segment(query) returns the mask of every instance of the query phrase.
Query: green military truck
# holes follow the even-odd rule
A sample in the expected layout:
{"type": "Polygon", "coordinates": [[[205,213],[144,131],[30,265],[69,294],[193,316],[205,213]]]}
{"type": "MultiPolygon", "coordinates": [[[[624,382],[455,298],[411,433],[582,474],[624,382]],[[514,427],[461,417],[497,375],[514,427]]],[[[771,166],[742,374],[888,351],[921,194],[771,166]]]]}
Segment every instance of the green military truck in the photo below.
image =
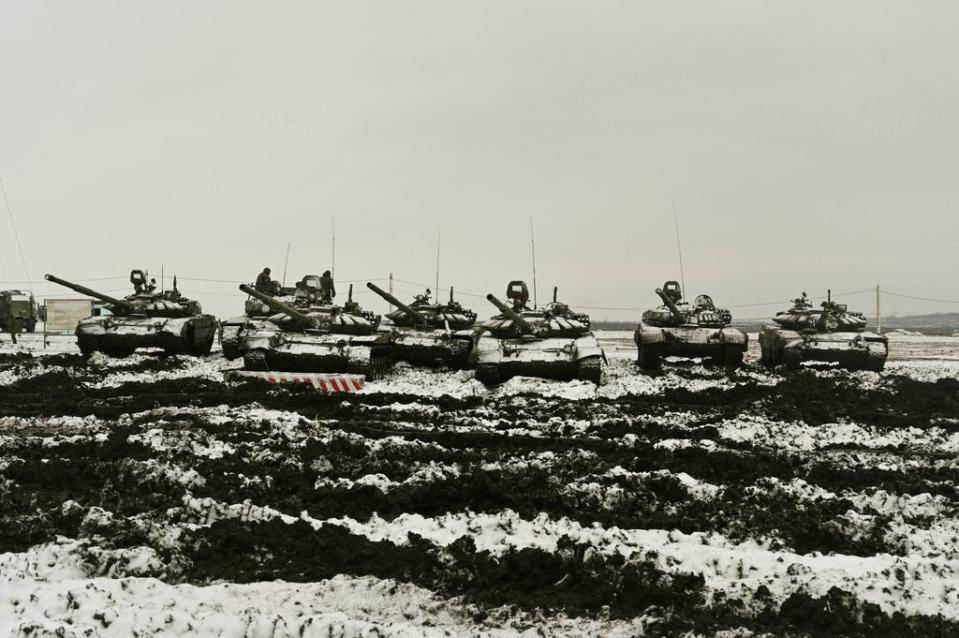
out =
{"type": "Polygon", "coordinates": [[[19,290],[0,291],[0,332],[34,332],[38,321],[37,308],[33,295],[19,290]]]}

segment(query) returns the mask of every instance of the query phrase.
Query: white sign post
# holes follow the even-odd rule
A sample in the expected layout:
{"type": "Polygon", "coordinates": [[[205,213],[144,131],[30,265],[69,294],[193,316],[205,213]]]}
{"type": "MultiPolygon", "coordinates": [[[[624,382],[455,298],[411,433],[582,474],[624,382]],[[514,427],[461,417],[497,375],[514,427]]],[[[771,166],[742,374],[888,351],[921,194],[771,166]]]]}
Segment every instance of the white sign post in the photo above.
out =
{"type": "Polygon", "coordinates": [[[93,300],[87,299],[47,299],[45,303],[46,319],[44,326],[44,348],[47,344],[47,335],[52,334],[70,334],[74,332],[80,320],[93,316],[93,300]]]}

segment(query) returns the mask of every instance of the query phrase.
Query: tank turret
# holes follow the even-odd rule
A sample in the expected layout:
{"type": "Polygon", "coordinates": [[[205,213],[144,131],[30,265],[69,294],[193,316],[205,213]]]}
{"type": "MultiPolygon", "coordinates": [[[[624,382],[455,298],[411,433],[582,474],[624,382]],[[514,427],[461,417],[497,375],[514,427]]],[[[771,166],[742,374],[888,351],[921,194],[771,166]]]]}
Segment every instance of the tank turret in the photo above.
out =
{"type": "Polygon", "coordinates": [[[674,320],[681,323],[685,321],[685,317],[676,304],[670,295],[666,293],[663,289],[657,288],[655,291],[657,295],[661,298],[665,305],[669,310],[674,320]]]}
{"type": "Polygon", "coordinates": [[[371,282],[367,282],[367,287],[388,302],[396,306],[406,314],[415,325],[425,325],[427,322],[426,317],[406,304],[400,301],[394,296],[380,288],[371,282]]]}
{"type": "Polygon", "coordinates": [[[291,318],[299,327],[306,328],[313,328],[317,326],[319,322],[316,318],[310,315],[279,301],[275,298],[256,290],[247,284],[240,284],[239,289],[244,292],[258,299],[269,307],[274,312],[283,314],[291,318]]]}
{"type": "Polygon", "coordinates": [[[73,283],[51,274],[46,274],[45,279],[73,290],[81,294],[95,298],[108,304],[113,307],[115,314],[131,314],[136,312],[137,308],[136,304],[101,293],[82,285],[73,283]]]}
{"type": "Polygon", "coordinates": [[[520,331],[525,334],[532,334],[534,330],[533,326],[511,308],[499,300],[491,293],[487,295],[487,300],[491,302],[505,317],[509,318],[520,331]]]}

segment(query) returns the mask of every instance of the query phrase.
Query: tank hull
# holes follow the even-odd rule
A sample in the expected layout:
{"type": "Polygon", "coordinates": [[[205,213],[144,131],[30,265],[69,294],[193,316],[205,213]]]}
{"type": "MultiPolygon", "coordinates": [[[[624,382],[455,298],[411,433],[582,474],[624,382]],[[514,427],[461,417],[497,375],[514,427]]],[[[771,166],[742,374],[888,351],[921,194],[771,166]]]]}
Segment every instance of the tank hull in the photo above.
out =
{"type": "Polygon", "coordinates": [[[140,348],[161,348],[170,353],[204,355],[209,353],[217,330],[217,320],[211,315],[195,315],[195,316],[171,318],[136,316],[113,316],[88,318],[79,322],[76,331],[78,346],[85,355],[96,351],[115,356],[125,356],[140,348]]]}
{"type": "Polygon", "coordinates": [[[353,335],[314,331],[287,331],[270,329],[252,331],[242,337],[239,346],[239,353],[244,358],[244,369],[258,371],[340,373],[360,374],[372,379],[381,376],[392,362],[392,346],[389,334],[380,332],[368,335],[353,335]]]}
{"type": "Polygon", "coordinates": [[[782,364],[791,369],[798,369],[803,361],[811,361],[836,364],[847,369],[881,371],[888,357],[888,338],[873,332],[801,332],[785,329],[778,326],[763,326],[759,338],[763,363],[770,367],[782,364]]]}
{"type": "Polygon", "coordinates": [[[413,365],[428,367],[448,367],[456,369],[464,369],[470,366],[470,356],[473,346],[476,330],[459,330],[448,333],[440,329],[411,329],[397,328],[392,335],[393,356],[396,360],[405,361],[413,365]]]}
{"type": "Polygon", "coordinates": [[[695,326],[661,327],[640,323],[634,331],[634,340],[637,346],[639,362],[642,367],[649,369],[658,367],[663,357],[708,358],[717,363],[737,367],[742,364],[743,357],[748,347],[748,335],[737,329],[727,327],[723,328],[706,328],[695,326]]]}
{"type": "Polygon", "coordinates": [[[222,352],[225,359],[234,360],[242,356],[240,349],[240,344],[244,336],[253,332],[259,331],[280,330],[265,317],[250,318],[243,316],[221,321],[219,327],[219,336],[222,352]]]}
{"type": "Polygon", "coordinates": [[[529,376],[561,380],[584,379],[599,384],[603,383],[606,361],[605,354],[594,335],[588,334],[577,337],[550,337],[544,338],[528,336],[513,338],[499,338],[485,331],[477,337],[470,360],[477,369],[477,378],[488,385],[503,381],[515,376],[529,376]]]}

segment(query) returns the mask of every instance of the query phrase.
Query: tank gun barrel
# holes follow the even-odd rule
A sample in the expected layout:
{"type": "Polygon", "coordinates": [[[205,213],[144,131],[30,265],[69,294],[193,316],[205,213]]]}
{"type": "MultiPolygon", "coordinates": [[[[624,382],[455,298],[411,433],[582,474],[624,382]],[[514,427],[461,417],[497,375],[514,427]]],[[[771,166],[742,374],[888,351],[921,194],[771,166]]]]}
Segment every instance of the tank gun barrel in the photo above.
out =
{"type": "Polygon", "coordinates": [[[118,309],[125,312],[131,312],[135,310],[135,305],[125,300],[116,298],[96,291],[87,287],[67,281],[51,274],[46,274],[44,279],[63,286],[85,295],[95,298],[113,306],[118,309]]]}
{"type": "Polygon", "coordinates": [[[240,284],[239,289],[244,292],[254,297],[262,302],[275,312],[284,314],[290,317],[299,325],[305,327],[314,327],[317,323],[315,318],[275,299],[245,284],[240,284]]]}
{"type": "Polygon", "coordinates": [[[510,319],[526,334],[530,334],[535,331],[533,328],[526,320],[507,305],[502,302],[492,294],[487,294],[487,300],[489,301],[500,310],[501,313],[510,319]]]}
{"type": "Polygon", "coordinates": [[[416,324],[426,324],[426,318],[420,313],[412,308],[408,305],[401,302],[396,297],[380,288],[371,282],[367,282],[367,287],[388,302],[396,306],[412,319],[416,324]]]}
{"type": "Polygon", "coordinates": [[[663,301],[673,316],[678,321],[684,321],[684,316],[675,303],[661,288],[657,288],[655,292],[663,301]]]}

